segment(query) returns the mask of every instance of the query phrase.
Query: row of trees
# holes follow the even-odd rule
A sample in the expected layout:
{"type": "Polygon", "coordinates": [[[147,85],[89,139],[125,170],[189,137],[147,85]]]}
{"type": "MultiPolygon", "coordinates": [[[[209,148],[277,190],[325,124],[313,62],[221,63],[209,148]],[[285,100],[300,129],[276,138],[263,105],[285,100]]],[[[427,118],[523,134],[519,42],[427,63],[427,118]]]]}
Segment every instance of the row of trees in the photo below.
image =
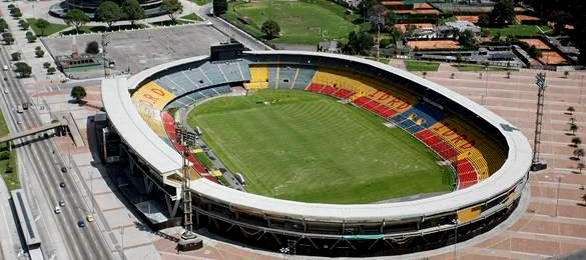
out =
{"type": "Polygon", "coordinates": [[[569,121],[569,129],[572,133],[571,135],[573,136],[571,140],[573,148],[574,147],[575,148],[573,152],[573,156],[571,159],[578,161],[577,166],[580,172],[586,167],[581,158],[585,156],[585,152],[584,149],[580,147],[582,143],[582,140],[578,137],[576,136],[576,132],[579,128],[576,123],[576,119],[574,115],[575,109],[573,106],[571,106],[567,108],[567,114],[570,115],[569,121]]]}
{"type": "MultiPolygon", "coordinates": [[[[106,1],[101,3],[96,10],[96,18],[101,21],[106,23],[110,29],[116,21],[126,20],[130,21],[133,27],[137,21],[145,18],[145,12],[138,0],[125,0],[120,7],[116,2],[110,1],[106,1]]],[[[79,32],[80,27],[89,22],[90,22],[90,18],[86,13],[79,9],[70,9],[64,17],[65,22],[70,26],[74,26],[77,32],[79,32]]],[[[182,12],[183,8],[182,4],[177,0],[162,0],[162,7],[174,22],[176,18],[176,14],[182,12]]]]}
{"type": "Polygon", "coordinates": [[[549,0],[545,1],[541,0],[524,0],[523,2],[532,6],[538,16],[545,18],[550,21],[555,23],[554,29],[557,33],[566,31],[566,25],[573,25],[574,29],[568,32],[575,42],[578,49],[580,49],[580,54],[578,59],[581,64],[586,64],[586,1],[556,0],[549,0]]]}
{"type": "Polygon", "coordinates": [[[514,4],[512,0],[499,0],[494,6],[491,12],[486,14],[480,15],[478,23],[481,26],[504,26],[510,24],[512,24],[515,18],[514,4]]]}

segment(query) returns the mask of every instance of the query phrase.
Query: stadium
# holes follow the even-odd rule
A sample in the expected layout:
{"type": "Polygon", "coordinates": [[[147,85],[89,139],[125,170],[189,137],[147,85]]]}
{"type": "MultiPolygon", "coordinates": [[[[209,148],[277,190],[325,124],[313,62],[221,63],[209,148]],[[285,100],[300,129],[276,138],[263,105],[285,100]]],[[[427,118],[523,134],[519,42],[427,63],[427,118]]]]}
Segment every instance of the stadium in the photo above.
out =
{"type": "MultiPolygon", "coordinates": [[[[512,125],[492,112],[462,96],[430,81],[378,62],[344,55],[295,51],[214,52],[212,47],[212,55],[188,58],[153,67],[127,78],[107,79],[102,82],[102,99],[110,127],[121,138],[120,156],[129,162],[131,175],[144,179],[144,191],[166,203],[166,215],[173,219],[181,208],[183,158],[179,152],[182,148],[176,141],[176,125],[189,119],[195,118],[203,139],[233,173],[241,170],[249,187],[270,178],[267,174],[274,172],[276,181],[266,183],[268,191],[245,192],[222,185],[216,174],[193,155],[189,156],[194,224],[233,241],[276,252],[285,247],[303,255],[330,256],[364,256],[395,255],[434,249],[472,238],[488,231],[507,219],[516,208],[527,183],[532,154],[527,138],[512,125]],[[308,198],[289,194],[280,195],[273,192],[287,177],[283,177],[287,162],[270,163],[268,173],[254,175],[263,161],[263,152],[252,153],[256,160],[234,161],[247,153],[230,148],[249,147],[255,139],[248,135],[253,132],[268,138],[267,145],[278,144],[273,133],[298,131],[288,125],[317,124],[329,117],[356,115],[351,121],[331,121],[349,124],[325,128],[321,146],[332,142],[329,136],[334,136],[347,146],[354,146],[368,155],[395,162],[394,166],[367,168],[371,161],[366,158],[365,171],[327,168],[320,172],[347,173],[341,186],[318,186],[321,190],[338,191],[358,178],[362,181],[378,175],[376,182],[387,183],[389,188],[367,188],[369,183],[346,192],[308,198]],[[397,153],[375,152],[359,148],[363,141],[361,128],[351,132],[352,123],[362,120],[382,128],[380,137],[407,141],[396,143],[393,147],[409,144],[397,153]],[[232,106],[230,101],[251,98],[248,102],[262,109],[235,109],[240,118],[220,109],[232,106]],[[314,102],[317,108],[294,114],[298,109],[297,98],[302,105],[314,102]],[[253,120],[286,106],[286,111],[263,121],[253,120]],[[404,163],[420,170],[400,170],[404,163]],[[398,186],[406,186],[408,191],[394,193],[398,186]],[[244,111],[254,110],[259,113],[246,117],[244,111]],[[429,183],[435,183],[438,189],[426,189],[429,183]],[[330,108],[345,112],[327,114],[330,108]],[[367,197],[372,189],[381,195],[367,197]],[[206,110],[214,112],[204,116],[197,113],[206,110]],[[422,154],[422,158],[397,154],[422,154]],[[396,167],[388,171],[379,172],[385,167],[396,167]],[[276,129],[270,131],[271,121],[276,129]],[[234,140],[222,143],[227,137],[234,140]],[[245,140],[234,145],[235,140],[245,140]]],[[[293,191],[313,183],[330,183],[321,178],[305,179],[312,171],[296,181],[301,184],[287,189],[293,191]]],[[[343,162],[336,162],[336,154],[317,161],[343,166],[343,162]]],[[[297,147],[287,143],[303,139],[290,139],[288,134],[282,146],[297,147]]],[[[305,164],[295,161],[296,171],[305,164]]],[[[286,157],[298,153],[285,151],[286,157]]],[[[270,160],[281,158],[268,154],[270,160]]]]}

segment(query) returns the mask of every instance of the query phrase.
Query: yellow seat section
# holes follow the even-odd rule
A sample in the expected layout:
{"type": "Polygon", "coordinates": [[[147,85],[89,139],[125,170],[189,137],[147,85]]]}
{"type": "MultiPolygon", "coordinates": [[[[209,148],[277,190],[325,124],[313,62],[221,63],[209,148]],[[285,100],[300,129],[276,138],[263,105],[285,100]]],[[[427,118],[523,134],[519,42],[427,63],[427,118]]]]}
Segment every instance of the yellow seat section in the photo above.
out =
{"type": "Polygon", "coordinates": [[[160,115],[160,111],[159,111],[147,105],[137,102],[136,100],[135,105],[139,114],[151,129],[160,137],[167,139],[167,135],[164,129],[163,123],[160,115]]]}
{"type": "Polygon", "coordinates": [[[244,85],[246,89],[255,89],[268,88],[269,84],[269,71],[267,67],[261,66],[250,66],[250,68],[251,78],[250,83],[245,83],[244,85]]]}
{"type": "Polygon", "coordinates": [[[150,106],[160,111],[169,101],[176,97],[174,94],[166,90],[153,81],[147,83],[142,86],[132,95],[132,99],[142,104],[150,106]]]}
{"type": "Polygon", "coordinates": [[[397,111],[402,112],[408,109],[416,102],[417,98],[386,83],[372,79],[362,75],[338,70],[320,69],[314,76],[312,83],[323,85],[331,86],[352,91],[356,94],[350,98],[353,100],[365,96],[389,107],[397,111]]]}
{"type": "Polygon", "coordinates": [[[437,134],[438,136],[451,145],[460,153],[459,158],[467,157],[476,170],[480,181],[486,179],[500,168],[504,162],[506,156],[504,151],[489,139],[490,138],[472,127],[463,120],[454,116],[451,116],[431,126],[429,130],[437,134]]]}

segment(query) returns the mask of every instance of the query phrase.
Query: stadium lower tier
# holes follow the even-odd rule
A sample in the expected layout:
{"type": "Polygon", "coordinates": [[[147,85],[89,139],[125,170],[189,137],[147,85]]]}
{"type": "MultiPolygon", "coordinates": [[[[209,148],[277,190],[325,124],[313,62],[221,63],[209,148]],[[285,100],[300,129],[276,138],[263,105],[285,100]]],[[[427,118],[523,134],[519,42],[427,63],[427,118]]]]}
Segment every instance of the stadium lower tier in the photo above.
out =
{"type": "MultiPolygon", "coordinates": [[[[171,146],[177,145],[168,139],[170,126],[164,125],[160,111],[178,109],[218,95],[229,93],[231,87],[224,85],[216,86],[213,82],[242,85],[249,90],[267,88],[304,90],[318,93],[349,101],[385,119],[411,134],[452,165],[458,177],[458,189],[464,189],[484,180],[499,169],[505,159],[505,152],[493,142],[490,137],[469,125],[457,115],[443,109],[439,105],[420,99],[405,90],[388,83],[374,80],[369,77],[336,69],[287,64],[275,65],[252,64],[239,60],[225,63],[213,63],[205,62],[196,68],[190,67],[189,72],[177,71],[145,82],[132,96],[141,116],[157,134],[171,146]]],[[[205,170],[200,168],[196,171],[206,174],[205,170]]]]}

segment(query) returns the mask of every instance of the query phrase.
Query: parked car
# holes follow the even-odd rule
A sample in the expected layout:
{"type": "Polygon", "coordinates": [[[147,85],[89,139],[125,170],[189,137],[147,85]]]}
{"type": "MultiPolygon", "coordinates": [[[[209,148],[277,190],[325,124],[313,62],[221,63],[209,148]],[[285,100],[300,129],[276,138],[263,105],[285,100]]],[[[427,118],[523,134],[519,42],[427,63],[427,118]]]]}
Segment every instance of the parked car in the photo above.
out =
{"type": "Polygon", "coordinates": [[[56,206],[54,210],[54,211],[56,214],[60,214],[61,212],[61,208],[58,206],[56,206]]]}
{"type": "Polygon", "coordinates": [[[85,228],[86,226],[86,222],[85,224],[84,220],[79,220],[78,222],[78,226],[81,228],[85,228]]]}
{"type": "Polygon", "coordinates": [[[59,202],[59,206],[61,207],[65,207],[65,201],[64,200],[60,200],[59,202]]]}
{"type": "Polygon", "coordinates": [[[63,166],[62,166],[60,170],[61,170],[62,173],[67,173],[67,167],[63,166]]]}
{"type": "Polygon", "coordinates": [[[86,220],[90,223],[94,221],[94,217],[91,215],[87,215],[86,218],[86,220]]]}
{"type": "Polygon", "coordinates": [[[67,185],[63,182],[60,182],[59,186],[62,188],[65,188],[66,186],[67,185]]]}

